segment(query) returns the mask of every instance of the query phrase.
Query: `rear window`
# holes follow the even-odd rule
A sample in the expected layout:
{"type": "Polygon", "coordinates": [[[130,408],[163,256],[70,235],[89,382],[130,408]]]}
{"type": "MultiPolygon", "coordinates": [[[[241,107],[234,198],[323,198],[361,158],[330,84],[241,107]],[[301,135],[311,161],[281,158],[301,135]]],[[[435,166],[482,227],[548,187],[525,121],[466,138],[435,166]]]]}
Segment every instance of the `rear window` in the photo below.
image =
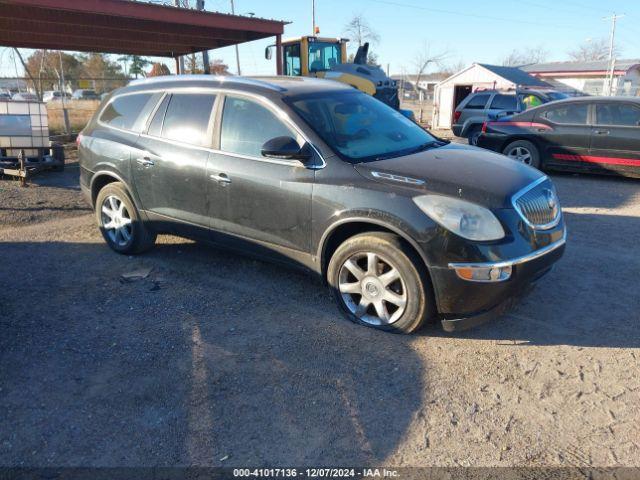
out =
{"type": "Polygon", "coordinates": [[[493,98],[490,109],[495,109],[513,111],[517,110],[517,99],[515,95],[506,95],[498,94],[493,98]]]}
{"type": "Polygon", "coordinates": [[[116,98],[106,106],[100,117],[101,122],[112,127],[128,130],[132,130],[135,124],[137,119],[144,108],[151,99],[153,95],[152,93],[143,93],[139,94],[125,95],[116,98]]]}
{"type": "Polygon", "coordinates": [[[586,125],[587,123],[588,104],[584,103],[579,104],[573,104],[555,108],[548,110],[542,114],[543,117],[552,122],[558,124],[563,124],[586,125]]]}
{"type": "Polygon", "coordinates": [[[638,108],[628,104],[596,104],[596,124],[601,125],[630,126],[640,126],[640,108],[638,108]]]}
{"type": "Polygon", "coordinates": [[[489,94],[479,94],[481,95],[476,95],[470,99],[468,103],[463,107],[466,109],[484,109],[490,96],[489,94]]]}

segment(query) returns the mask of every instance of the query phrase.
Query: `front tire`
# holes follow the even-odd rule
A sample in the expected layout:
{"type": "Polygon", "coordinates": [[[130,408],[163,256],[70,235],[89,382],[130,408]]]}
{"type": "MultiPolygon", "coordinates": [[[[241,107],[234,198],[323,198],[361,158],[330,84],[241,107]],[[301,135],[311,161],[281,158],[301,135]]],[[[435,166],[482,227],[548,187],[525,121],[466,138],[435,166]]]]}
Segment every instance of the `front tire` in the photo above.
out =
{"type": "Polygon", "coordinates": [[[156,233],[149,228],[142,220],[125,186],[120,182],[114,182],[108,184],[100,190],[96,198],[95,209],[96,218],[103,237],[110,248],[115,251],[122,254],[130,254],[141,253],[153,247],[156,239],[156,233]]]}
{"type": "Polygon", "coordinates": [[[511,159],[526,164],[535,168],[540,169],[541,164],[539,151],[533,143],[525,140],[519,140],[511,143],[504,148],[503,153],[511,159]]]}
{"type": "Polygon", "coordinates": [[[424,324],[425,320],[434,314],[435,308],[427,273],[422,261],[412,250],[406,247],[397,235],[381,232],[370,232],[351,237],[339,246],[331,258],[327,272],[328,282],[341,309],[348,319],[358,324],[396,333],[411,333],[417,330],[424,324]]]}

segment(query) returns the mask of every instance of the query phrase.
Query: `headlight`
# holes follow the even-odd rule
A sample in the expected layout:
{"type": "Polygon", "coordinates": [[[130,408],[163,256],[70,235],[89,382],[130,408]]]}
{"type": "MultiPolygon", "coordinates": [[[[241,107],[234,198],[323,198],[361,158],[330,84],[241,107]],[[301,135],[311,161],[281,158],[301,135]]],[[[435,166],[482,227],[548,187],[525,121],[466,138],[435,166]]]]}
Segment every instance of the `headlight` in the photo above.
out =
{"type": "Polygon", "coordinates": [[[425,195],[412,198],[418,207],[436,222],[457,235],[471,240],[482,241],[498,240],[504,237],[505,233],[499,221],[490,210],[475,204],[455,198],[438,195],[425,195]]]}

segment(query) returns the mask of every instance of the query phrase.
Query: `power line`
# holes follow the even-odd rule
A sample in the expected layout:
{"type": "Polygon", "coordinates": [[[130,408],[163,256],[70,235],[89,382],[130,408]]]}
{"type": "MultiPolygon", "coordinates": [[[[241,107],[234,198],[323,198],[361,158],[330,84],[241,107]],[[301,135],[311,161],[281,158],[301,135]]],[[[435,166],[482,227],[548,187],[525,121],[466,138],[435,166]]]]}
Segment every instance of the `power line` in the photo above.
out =
{"type": "MultiPolygon", "coordinates": [[[[401,7],[410,8],[438,13],[475,18],[494,20],[505,22],[511,24],[515,23],[513,18],[499,17],[477,14],[456,11],[434,8],[426,7],[419,5],[405,3],[389,0],[371,0],[371,2],[401,7]]],[[[521,24],[534,25],[539,28],[544,28],[548,27],[565,29],[569,28],[574,29],[582,29],[587,30],[586,28],[573,25],[565,25],[526,21],[518,19],[516,23],[521,24]]]]}
{"type": "Polygon", "coordinates": [[[533,2],[526,0],[519,0],[519,4],[523,4],[545,9],[546,10],[553,9],[554,12],[564,12],[576,15],[580,10],[576,10],[575,7],[571,10],[563,8],[559,8],[555,5],[550,4],[546,3],[542,4],[542,3],[533,2]]]}

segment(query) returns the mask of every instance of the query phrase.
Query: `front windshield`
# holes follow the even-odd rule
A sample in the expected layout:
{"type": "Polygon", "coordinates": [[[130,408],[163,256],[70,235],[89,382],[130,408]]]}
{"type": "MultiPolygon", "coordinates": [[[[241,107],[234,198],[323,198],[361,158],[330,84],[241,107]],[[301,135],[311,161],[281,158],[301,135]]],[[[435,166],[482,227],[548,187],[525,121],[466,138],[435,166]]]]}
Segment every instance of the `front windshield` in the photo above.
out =
{"type": "Polygon", "coordinates": [[[327,92],[290,98],[288,102],[292,107],[327,144],[344,159],[356,163],[407,155],[438,143],[437,139],[400,113],[368,95],[355,91],[327,92]]]}
{"type": "Polygon", "coordinates": [[[308,52],[308,66],[309,72],[313,73],[330,70],[337,65],[341,64],[341,49],[340,44],[336,43],[318,42],[310,42],[308,52]]]}

